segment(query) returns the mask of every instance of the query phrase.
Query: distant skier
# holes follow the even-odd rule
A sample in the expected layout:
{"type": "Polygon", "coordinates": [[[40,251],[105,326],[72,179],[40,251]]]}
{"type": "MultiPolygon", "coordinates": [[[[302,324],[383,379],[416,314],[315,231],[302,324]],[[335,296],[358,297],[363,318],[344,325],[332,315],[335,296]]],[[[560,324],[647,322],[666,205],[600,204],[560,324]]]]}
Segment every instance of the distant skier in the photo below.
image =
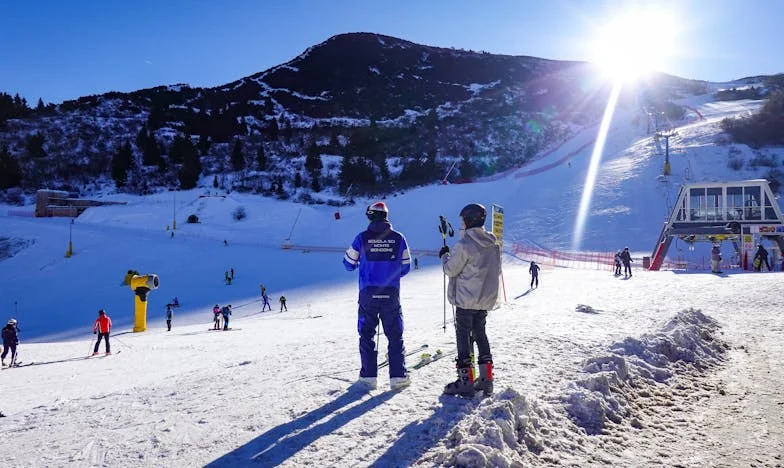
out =
{"type": "Polygon", "coordinates": [[[5,359],[10,349],[11,355],[10,366],[14,366],[16,362],[17,348],[19,342],[18,335],[18,323],[16,319],[13,318],[8,321],[6,326],[2,330],[3,351],[1,356],[2,366],[6,366],[5,359]]]}
{"type": "Polygon", "coordinates": [[[614,275],[616,276],[620,276],[621,274],[621,255],[622,251],[618,250],[615,254],[614,259],[615,267],[615,271],[614,275]]]}
{"type": "Polygon", "coordinates": [[[269,300],[269,298],[266,292],[266,290],[263,290],[262,293],[263,305],[262,312],[264,312],[266,308],[271,311],[271,306],[269,300]]]}
{"type": "Polygon", "coordinates": [[[632,275],[630,263],[633,261],[630,254],[628,247],[625,247],[623,251],[620,255],[620,258],[623,264],[624,268],[624,277],[631,277],[632,275]]]}
{"type": "Polygon", "coordinates": [[[224,274],[224,278],[226,285],[231,285],[232,278],[229,273],[229,271],[225,271],[224,274]]]}
{"type": "Polygon", "coordinates": [[[713,245],[711,252],[711,269],[712,273],[721,273],[720,269],[720,265],[722,258],[720,251],[720,245],[717,243],[713,245]]]}
{"type": "Polygon", "coordinates": [[[414,266],[415,271],[417,268],[418,270],[418,263],[419,265],[418,258],[415,257],[413,260],[414,266]]]}
{"type": "Polygon", "coordinates": [[[223,330],[228,330],[229,322],[229,318],[232,313],[232,307],[230,303],[229,305],[225,306],[221,309],[221,313],[223,318],[223,330]]]}
{"type": "Polygon", "coordinates": [[[764,264],[768,271],[772,271],[768,259],[769,253],[760,242],[755,256],[759,258],[759,267],[756,269],[760,272],[764,264]]]}
{"type": "Polygon", "coordinates": [[[216,330],[220,329],[221,311],[221,309],[217,303],[213,308],[214,320],[214,325],[213,329],[216,330]]]}
{"type": "Polygon", "coordinates": [[[531,274],[531,278],[530,289],[534,289],[534,283],[536,286],[537,289],[538,287],[538,276],[540,268],[538,264],[536,264],[534,260],[530,262],[529,270],[529,274],[531,274]]]}
{"type": "Polygon", "coordinates": [[[93,355],[97,355],[100,343],[103,338],[105,341],[105,355],[111,355],[109,337],[112,323],[110,318],[102,308],[98,312],[98,317],[94,323],[93,332],[98,335],[94,348],[93,355]]]}
{"type": "Polygon", "coordinates": [[[171,324],[173,317],[173,311],[172,304],[167,304],[166,309],[166,317],[167,331],[171,331],[171,324]]]}
{"type": "Polygon", "coordinates": [[[411,384],[405,362],[405,349],[403,335],[404,323],[400,300],[400,278],[409,273],[411,266],[410,254],[405,237],[393,228],[388,218],[389,212],[385,202],[377,202],[368,206],[365,213],[369,222],[368,227],[355,236],[343,259],[343,264],[347,271],[359,270],[358,322],[357,327],[359,335],[359,350],[361,362],[358,383],[374,390],[377,386],[378,371],[376,333],[380,321],[388,343],[388,356],[390,384],[391,390],[399,390],[411,384]]]}
{"type": "Polygon", "coordinates": [[[231,267],[230,270],[230,277],[232,281],[233,281],[235,274],[235,272],[233,267],[231,267]]]}
{"type": "Polygon", "coordinates": [[[493,363],[489,340],[486,333],[486,325],[487,311],[495,307],[498,297],[499,279],[501,272],[501,251],[494,234],[485,230],[486,208],[478,203],[471,203],[463,208],[460,213],[464,229],[452,252],[447,246],[442,247],[439,253],[444,273],[449,277],[448,294],[449,302],[456,306],[455,323],[457,354],[457,380],[446,385],[443,394],[450,395],[473,396],[476,390],[483,390],[486,397],[493,393],[493,363]],[[475,377],[471,357],[473,351],[472,337],[478,348],[479,377],[475,377]]]}
{"type": "Polygon", "coordinates": [[[282,295],[281,294],[279,301],[281,306],[280,311],[281,312],[283,312],[285,310],[287,311],[286,301],[286,297],[282,295]]]}

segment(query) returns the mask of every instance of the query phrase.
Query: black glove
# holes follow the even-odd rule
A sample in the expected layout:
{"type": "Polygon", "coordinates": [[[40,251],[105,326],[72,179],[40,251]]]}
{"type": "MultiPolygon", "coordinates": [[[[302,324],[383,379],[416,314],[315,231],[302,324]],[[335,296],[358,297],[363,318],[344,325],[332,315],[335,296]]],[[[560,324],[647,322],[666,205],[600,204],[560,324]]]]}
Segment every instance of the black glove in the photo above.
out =
{"type": "Polygon", "coordinates": [[[440,249],[439,254],[439,258],[440,258],[451,250],[449,248],[448,246],[444,246],[440,249]]]}
{"type": "Polygon", "coordinates": [[[96,334],[97,334],[97,330],[96,332],[95,329],[93,333],[96,334]]]}

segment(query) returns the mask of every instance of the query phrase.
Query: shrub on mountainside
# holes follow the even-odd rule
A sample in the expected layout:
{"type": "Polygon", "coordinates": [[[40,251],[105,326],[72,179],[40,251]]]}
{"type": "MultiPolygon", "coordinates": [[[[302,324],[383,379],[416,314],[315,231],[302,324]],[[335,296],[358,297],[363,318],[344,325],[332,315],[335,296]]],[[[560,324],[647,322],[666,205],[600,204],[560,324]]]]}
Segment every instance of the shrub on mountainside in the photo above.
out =
{"type": "Polygon", "coordinates": [[[722,130],[731,135],[735,142],[746,144],[754,148],[760,148],[766,146],[779,146],[784,145],[784,109],[784,90],[773,93],[759,112],[748,117],[736,118],[725,118],[721,123],[722,130]]]}
{"type": "Polygon", "coordinates": [[[739,89],[733,88],[721,90],[714,94],[714,98],[719,101],[730,101],[748,99],[757,100],[763,97],[761,89],[753,86],[752,87],[739,89]]]}
{"type": "Polygon", "coordinates": [[[244,206],[240,205],[232,212],[232,218],[237,221],[239,221],[247,217],[247,214],[245,209],[244,206]]]}

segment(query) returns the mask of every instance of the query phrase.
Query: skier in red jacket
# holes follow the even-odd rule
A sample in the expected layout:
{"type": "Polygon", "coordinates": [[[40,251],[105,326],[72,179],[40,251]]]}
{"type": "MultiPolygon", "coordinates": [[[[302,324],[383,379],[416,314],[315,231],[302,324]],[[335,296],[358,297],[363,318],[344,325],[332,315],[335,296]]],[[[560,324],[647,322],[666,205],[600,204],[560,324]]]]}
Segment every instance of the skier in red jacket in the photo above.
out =
{"type": "Polygon", "coordinates": [[[102,339],[105,339],[105,343],[106,355],[111,355],[110,348],[109,336],[112,324],[110,317],[106,313],[103,309],[100,309],[98,313],[98,317],[94,323],[93,332],[98,335],[93,354],[94,356],[98,354],[99,345],[102,339]]]}

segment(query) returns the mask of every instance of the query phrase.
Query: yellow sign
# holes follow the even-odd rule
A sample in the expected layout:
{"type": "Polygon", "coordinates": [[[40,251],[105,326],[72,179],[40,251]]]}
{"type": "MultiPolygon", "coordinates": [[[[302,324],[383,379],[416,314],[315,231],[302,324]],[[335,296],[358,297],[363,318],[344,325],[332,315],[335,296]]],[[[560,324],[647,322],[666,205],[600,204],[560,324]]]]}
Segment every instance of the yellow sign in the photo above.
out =
{"type": "Polygon", "coordinates": [[[500,246],[503,247],[503,232],[504,210],[500,205],[492,204],[492,232],[496,237],[500,246]]]}

